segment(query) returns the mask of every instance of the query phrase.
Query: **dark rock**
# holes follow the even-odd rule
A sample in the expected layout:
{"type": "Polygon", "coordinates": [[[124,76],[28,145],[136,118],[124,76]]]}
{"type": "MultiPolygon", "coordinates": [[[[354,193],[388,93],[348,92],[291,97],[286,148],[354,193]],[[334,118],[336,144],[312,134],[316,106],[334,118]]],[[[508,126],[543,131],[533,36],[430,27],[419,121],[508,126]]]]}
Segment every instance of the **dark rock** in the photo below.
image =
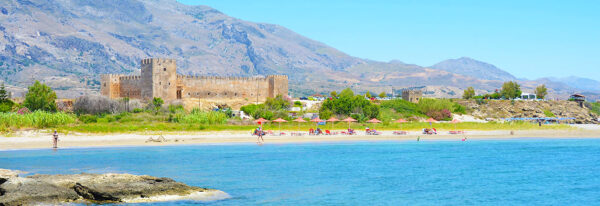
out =
{"type": "Polygon", "coordinates": [[[175,195],[184,196],[198,192],[219,193],[226,194],[216,190],[190,186],[175,181],[169,178],[160,178],[148,176],[141,176],[126,174],[87,174],[87,173],[68,175],[34,175],[26,177],[18,177],[14,175],[8,170],[4,170],[9,177],[5,176],[1,177],[2,184],[0,184],[0,205],[58,204],[68,202],[91,203],[99,204],[124,202],[138,198],[146,198],[163,195],[175,195]]]}

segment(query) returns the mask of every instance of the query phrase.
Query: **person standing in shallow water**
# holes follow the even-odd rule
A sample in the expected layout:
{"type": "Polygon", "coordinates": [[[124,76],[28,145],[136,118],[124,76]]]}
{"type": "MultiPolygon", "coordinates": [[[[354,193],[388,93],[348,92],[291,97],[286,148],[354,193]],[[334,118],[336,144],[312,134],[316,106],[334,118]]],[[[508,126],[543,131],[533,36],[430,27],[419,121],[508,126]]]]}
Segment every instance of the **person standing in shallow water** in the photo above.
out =
{"type": "Polygon", "coordinates": [[[53,148],[55,149],[57,148],[58,140],[58,135],[56,129],[53,134],[53,148]]]}

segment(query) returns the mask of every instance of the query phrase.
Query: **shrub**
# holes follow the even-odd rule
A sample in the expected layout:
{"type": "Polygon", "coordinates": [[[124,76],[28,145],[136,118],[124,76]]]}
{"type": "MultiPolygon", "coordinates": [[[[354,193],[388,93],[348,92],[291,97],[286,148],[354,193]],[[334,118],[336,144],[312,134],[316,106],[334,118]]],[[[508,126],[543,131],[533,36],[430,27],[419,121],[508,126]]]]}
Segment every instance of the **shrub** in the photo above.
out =
{"type": "Polygon", "coordinates": [[[13,110],[14,103],[12,101],[8,100],[7,100],[3,102],[0,102],[0,113],[5,112],[9,112],[13,110]]]}
{"type": "Polygon", "coordinates": [[[131,111],[134,113],[140,113],[144,111],[142,108],[136,108],[131,111]]]}
{"type": "Polygon", "coordinates": [[[461,105],[459,105],[447,99],[440,99],[424,98],[419,101],[418,106],[419,110],[424,114],[428,116],[437,120],[446,120],[452,117],[451,112],[452,111],[456,110],[457,113],[464,113],[465,108],[461,105]]]}
{"type": "Polygon", "coordinates": [[[554,113],[553,113],[549,110],[545,110],[543,111],[545,116],[548,117],[556,117],[554,113]]]}
{"type": "Polygon", "coordinates": [[[360,114],[368,118],[376,118],[379,114],[379,105],[375,105],[364,97],[360,95],[354,95],[354,92],[348,88],[344,90],[337,96],[339,98],[330,99],[326,99],[323,103],[319,111],[321,118],[323,118],[326,116],[332,116],[328,113],[332,112],[335,115],[341,115],[348,116],[352,114],[360,114]]]}
{"type": "Polygon", "coordinates": [[[37,80],[33,85],[28,88],[28,92],[25,96],[25,99],[23,105],[32,111],[40,110],[54,112],[57,110],[56,104],[55,102],[56,98],[56,94],[51,88],[44,84],[42,84],[37,80]]]}
{"type": "Polygon", "coordinates": [[[600,115],[600,103],[598,102],[594,103],[590,102],[586,102],[585,106],[590,109],[591,112],[595,114],[600,115]]]}
{"type": "Polygon", "coordinates": [[[124,110],[124,103],[113,100],[103,96],[81,96],[76,99],[73,108],[74,112],[78,114],[100,114],[113,113],[117,113],[124,110]]]}
{"type": "Polygon", "coordinates": [[[97,121],[97,117],[96,115],[84,114],[83,115],[79,115],[78,118],[79,121],[85,123],[96,123],[97,121]]]}
{"type": "Polygon", "coordinates": [[[160,98],[156,97],[154,97],[152,101],[152,103],[155,108],[159,108],[164,104],[164,100],[160,98]]]}
{"type": "Polygon", "coordinates": [[[381,101],[380,106],[383,108],[389,108],[394,110],[402,116],[404,117],[417,116],[423,116],[423,115],[419,110],[417,104],[401,99],[393,99],[395,100],[381,101]]]}

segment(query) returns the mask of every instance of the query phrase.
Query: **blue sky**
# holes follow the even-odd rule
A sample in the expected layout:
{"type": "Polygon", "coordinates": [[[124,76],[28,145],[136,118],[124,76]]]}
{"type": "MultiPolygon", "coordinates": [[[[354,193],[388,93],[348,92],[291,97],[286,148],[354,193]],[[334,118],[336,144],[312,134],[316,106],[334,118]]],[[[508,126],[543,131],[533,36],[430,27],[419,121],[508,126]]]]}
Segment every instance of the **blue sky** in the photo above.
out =
{"type": "Polygon", "coordinates": [[[549,76],[563,77],[572,75],[600,80],[600,1],[532,1],[515,1],[511,0],[497,1],[465,0],[444,1],[406,0],[389,1],[379,0],[192,0],[178,0],[182,3],[192,5],[208,5],[230,16],[249,21],[276,24],[284,26],[307,37],[327,44],[353,56],[382,61],[387,61],[395,59],[424,66],[430,66],[442,60],[466,56],[492,64],[513,74],[518,77],[531,79],[549,76]]]}

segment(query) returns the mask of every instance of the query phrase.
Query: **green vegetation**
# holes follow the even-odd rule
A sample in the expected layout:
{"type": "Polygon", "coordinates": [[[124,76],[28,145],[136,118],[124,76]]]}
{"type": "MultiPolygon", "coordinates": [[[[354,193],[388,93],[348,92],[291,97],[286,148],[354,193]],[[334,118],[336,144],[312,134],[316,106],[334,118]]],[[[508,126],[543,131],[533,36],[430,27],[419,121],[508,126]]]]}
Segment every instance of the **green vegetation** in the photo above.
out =
{"type": "Polygon", "coordinates": [[[378,96],[381,98],[383,98],[387,97],[387,94],[385,92],[381,92],[378,96]]]}
{"type": "Polygon", "coordinates": [[[464,89],[463,98],[464,99],[472,99],[475,95],[475,91],[473,87],[468,87],[465,91],[464,89]]]}
{"type": "Polygon", "coordinates": [[[510,82],[505,82],[502,87],[501,95],[504,97],[508,99],[514,99],[521,96],[522,92],[520,88],[520,85],[515,81],[508,81],[510,82]]]}
{"type": "Polygon", "coordinates": [[[44,128],[61,126],[73,123],[76,121],[75,115],[64,113],[63,112],[53,113],[39,110],[32,113],[20,114],[11,112],[9,113],[0,113],[0,131],[5,132],[12,130],[24,128],[44,128]]]}
{"type": "Polygon", "coordinates": [[[586,105],[587,109],[588,107],[592,113],[594,113],[598,115],[600,115],[600,102],[593,103],[591,102],[587,102],[586,105]]]}
{"type": "Polygon", "coordinates": [[[56,112],[57,109],[55,101],[56,99],[56,94],[51,88],[44,84],[42,84],[38,81],[34,81],[36,82],[31,86],[28,89],[23,106],[27,107],[31,111],[35,111],[40,110],[52,112],[56,112]]]}
{"type": "Polygon", "coordinates": [[[548,117],[556,117],[554,113],[553,113],[549,110],[543,110],[545,116],[548,117]]]}
{"type": "Polygon", "coordinates": [[[545,85],[541,85],[539,86],[535,89],[535,93],[538,99],[545,99],[545,98],[548,93],[547,94],[547,89],[545,85]]]}
{"type": "Polygon", "coordinates": [[[339,93],[338,98],[326,99],[323,103],[319,111],[319,115],[321,119],[327,119],[335,115],[338,116],[350,116],[359,121],[365,121],[368,119],[378,117],[379,113],[379,106],[366,99],[360,95],[355,95],[351,89],[348,88],[339,93]]]}
{"type": "Polygon", "coordinates": [[[268,120],[273,120],[279,118],[289,119],[287,112],[291,105],[290,100],[285,99],[283,96],[279,95],[274,98],[268,98],[264,104],[252,104],[243,106],[239,109],[242,111],[256,119],[261,118],[261,117],[268,120]]]}
{"type": "Polygon", "coordinates": [[[193,109],[188,115],[183,112],[179,112],[173,117],[171,121],[176,123],[193,124],[202,124],[206,125],[223,124],[227,123],[228,116],[225,112],[211,111],[201,111],[197,109],[193,109]]]}
{"type": "Polygon", "coordinates": [[[447,121],[452,120],[452,112],[464,114],[465,112],[465,107],[451,101],[447,99],[422,98],[417,105],[420,112],[436,120],[442,120],[447,121]]]}
{"type": "Polygon", "coordinates": [[[14,106],[15,106],[14,102],[11,101],[9,97],[8,92],[6,91],[4,83],[3,82],[0,86],[0,112],[8,112],[12,111],[14,106]]]}
{"type": "Polygon", "coordinates": [[[381,101],[380,105],[383,111],[379,113],[391,112],[388,110],[383,110],[386,109],[393,109],[398,115],[399,116],[403,118],[418,117],[427,117],[427,116],[420,112],[420,111],[417,104],[401,99],[393,99],[395,100],[381,101]]]}

